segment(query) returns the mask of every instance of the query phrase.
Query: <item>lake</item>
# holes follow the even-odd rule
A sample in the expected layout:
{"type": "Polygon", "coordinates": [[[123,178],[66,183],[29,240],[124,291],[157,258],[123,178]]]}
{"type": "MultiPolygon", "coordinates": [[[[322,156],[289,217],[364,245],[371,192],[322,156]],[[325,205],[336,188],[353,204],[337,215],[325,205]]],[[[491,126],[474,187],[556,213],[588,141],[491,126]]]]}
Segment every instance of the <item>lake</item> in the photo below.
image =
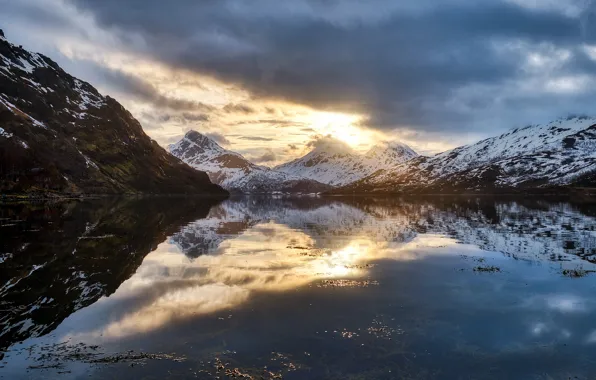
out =
{"type": "Polygon", "coordinates": [[[529,198],[455,197],[395,198],[239,197],[219,202],[202,198],[105,199],[0,206],[0,379],[227,379],[591,379],[596,372],[596,239],[596,203],[529,198]]]}

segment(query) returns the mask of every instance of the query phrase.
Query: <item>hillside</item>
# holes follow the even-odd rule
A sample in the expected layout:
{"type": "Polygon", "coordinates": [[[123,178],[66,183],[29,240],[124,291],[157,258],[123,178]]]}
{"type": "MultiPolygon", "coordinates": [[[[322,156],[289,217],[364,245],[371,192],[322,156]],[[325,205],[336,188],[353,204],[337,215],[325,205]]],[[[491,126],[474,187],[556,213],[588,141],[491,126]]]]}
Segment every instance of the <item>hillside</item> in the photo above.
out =
{"type": "Polygon", "coordinates": [[[529,189],[542,189],[575,186],[596,187],[596,119],[585,117],[570,117],[542,125],[535,125],[515,129],[499,136],[486,139],[474,144],[464,146],[430,157],[421,157],[379,172],[335,191],[335,193],[361,193],[366,192],[389,193],[458,192],[479,191],[525,191],[529,189]]]}
{"type": "Polygon", "coordinates": [[[23,193],[34,194],[110,194],[133,193],[193,193],[226,194],[224,190],[211,182],[206,174],[193,169],[172,156],[146,135],[138,121],[114,99],[102,95],[91,85],[71,76],[45,55],[30,52],[9,42],[0,31],[0,193],[7,194],[23,193]]]}

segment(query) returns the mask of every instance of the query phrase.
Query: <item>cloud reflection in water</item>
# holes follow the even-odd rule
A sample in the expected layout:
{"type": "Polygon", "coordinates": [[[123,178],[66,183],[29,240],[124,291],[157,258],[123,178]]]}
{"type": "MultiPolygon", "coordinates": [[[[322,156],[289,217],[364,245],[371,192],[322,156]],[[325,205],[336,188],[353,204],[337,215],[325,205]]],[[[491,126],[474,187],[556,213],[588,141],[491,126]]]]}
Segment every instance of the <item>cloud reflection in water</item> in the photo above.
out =
{"type": "Polygon", "coordinates": [[[407,243],[378,241],[362,236],[351,238],[341,237],[343,248],[325,248],[304,232],[272,221],[252,227],[240,235],[221,243],[216,253],[189,259],[174,243],[164,243],[147,256],[136,274],[124,283],[113,296],[100,300],[96,307],[111,310],[110,315],[116,317],[93,331],[77,335],[80,339],[89,335],[106,339],[120,338],[153,330],[176,320],[227,309],[247,301],[253,291],[283,291],[300,287],[321,279],[346,278],[359,278],[365,276],[367,271],[365,264],[374,260],[386,258],[401,260],[414,260],[428,253],[428,247],[443,248],[457,243],[453,239],[438,235],[420,235],[407,243]]]}
{"type": "MultiPolygon", "coordinates": [[[[299,288],[319,280],[340,278],[352,279],[365,277],[370,269],[364,264],[381,259],[404,260],[418,260],[430,255],[486,255],[487,251],[496,250],[519,257],[526,254],[523,249],[530,242],[541,247],[528,251],[527,257],[535,257],[537,252],[549,252],[551,257],[560,257],[562,253],[557,234],[544,234],[544,226],[536,232],[533,224],[524,218],[523,209],[516,204],[490,208],[487,212],[470,215],[470,210],[444,209],[431,205],[422,205],[400,202],[394,205],[351,205],[343,203],[308,201],[313,204],[308,207],[287,204],[282,200],[276,200],[264,205],[249,198],[238,202],[231,201],[212,209],[208,217],[189,224],[147,256],[135,275],[121,285],[117,292],[84,312],[90,315],[95,311],[105,316],[97,322],[84,324],[77,335],[116,339],[154,330],[176,321],[225,310],[246,303],[255,292],[276,292],[299,288]],[[523,234],[510,234],[511,224],[518,225],[523,234]]],[[[530,300],[526,306],[563,312],[579,312],[586,305],[556,294],[552,299],[530,300]]],[[[560,213],[557,207],[542,212],[546,216],[542,220],[553,220],[547,228],[554,228],[561,224],[560,218],[568,219],[570,214],[560,213]]],[[[582,224],[591,223],[591,219],[583,218],[582,224]]]]}

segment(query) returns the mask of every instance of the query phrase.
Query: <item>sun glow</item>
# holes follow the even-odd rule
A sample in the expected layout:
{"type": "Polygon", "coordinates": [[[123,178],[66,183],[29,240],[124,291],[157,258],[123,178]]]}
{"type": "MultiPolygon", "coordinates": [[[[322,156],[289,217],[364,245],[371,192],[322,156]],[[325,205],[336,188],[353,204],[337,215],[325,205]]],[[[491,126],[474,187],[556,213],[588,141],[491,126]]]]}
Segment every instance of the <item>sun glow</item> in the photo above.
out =
{"type": "Polygon", "coordinates": [[[293,159],[305,154],[309,149],[308,142],[321,136],[331,136],[345,143],[359,153],[365,152],[379,141],[386,140],[386,136],[380,132],[362,126],[365,116],[357,113],[346,113],[320,110],[307,106],[274,99],[252,98],[249,92],[234,84],[224,83],[207,75],[182,69],[175,69],[130,51],[119,51],[103,46],[91,48],[87,45],[70,39],[60,44],[60,49],[64,55],[72,60],[91,61],[146,85],[148,93],[139,95],[123,92],[119,94],[120,89],[111,89],[116,93],[110,93],[138,118],[146,132],[163,146],[176,141],[191,128],[208,134],[215,132],[226,137],[228,148],[239,152],[249,159],[255,160],[264,165],[273,166],[293,159]],[[273,152],[274,160],[259,162],[265,150],[273,152]],[[156,110],[155,99],[168,100],[156,110]],[[226,109],[227,105],[239,105],[244,108],[226,109]]]}
{"type": "Polygon", "coordinates": [[[358,126],[363,117],[359,115],[318,111],[314,111],[306,116],[307,120],[305,120],[315,132],[321,135],[330,135],[348,144],[353,148],[357,149],[370,146],[375,140],[372,132],[364,130],[358,126]]]}

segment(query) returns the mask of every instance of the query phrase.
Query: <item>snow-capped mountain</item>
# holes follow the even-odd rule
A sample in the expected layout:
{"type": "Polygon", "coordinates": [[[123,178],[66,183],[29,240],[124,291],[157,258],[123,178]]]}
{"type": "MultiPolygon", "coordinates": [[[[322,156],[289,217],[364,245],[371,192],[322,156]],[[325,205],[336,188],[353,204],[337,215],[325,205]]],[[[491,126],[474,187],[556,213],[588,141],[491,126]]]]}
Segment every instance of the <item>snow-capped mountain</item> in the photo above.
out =
{"type": "Polygon", "coordinates": [[[429,157],[420,157],[400,165],[381,171],[337,191],[341,193],[366,192],[419,192],[507,190],[569,186],[596,186],[596,119],[588,117],[570,117],[542,125],[535,125],[514,129],[502,135],[486,139],[474,144],[464,146],[429,157]]]}
{"type": "Polygon", "coordinates": [[[353,182],[372,174],[381,169],[386,169],[419,156],[407,145],[395,142],[387,142],[375,146],[363,155],[358,154],[346,144],[336,139],[326,137],[318,142],[315,148],[305,156],[273,168],[289,174],[317,180],[333,186],[342,186],[353,182]]]}
{"type": "Polygon", "coordinates": [[[314,193],[329,190],[329,186],[319,182],[301,177],[291,175],[252,163],[238,153],[225,149],[210,138],[195,131],[189,131],[181,140],[169,147],[171,153],[195,169],[207,172],[212,181],[231,191],[249,193],[287,192],[292,193],[314,193]]]}
{"type": "Polygon", "coordinates": [[[4,193],[74,193],[78,194],[167,193],[210,193],[223,195],[228,193],[211,182],[206,174],[194,170],[170,155],[144,132],[139,122],[114,99],[102,95],[91,85],[68,74],[49,58],[40,54],[30,52],[9,42],[0,31],[0,190],[4,193]]]}

